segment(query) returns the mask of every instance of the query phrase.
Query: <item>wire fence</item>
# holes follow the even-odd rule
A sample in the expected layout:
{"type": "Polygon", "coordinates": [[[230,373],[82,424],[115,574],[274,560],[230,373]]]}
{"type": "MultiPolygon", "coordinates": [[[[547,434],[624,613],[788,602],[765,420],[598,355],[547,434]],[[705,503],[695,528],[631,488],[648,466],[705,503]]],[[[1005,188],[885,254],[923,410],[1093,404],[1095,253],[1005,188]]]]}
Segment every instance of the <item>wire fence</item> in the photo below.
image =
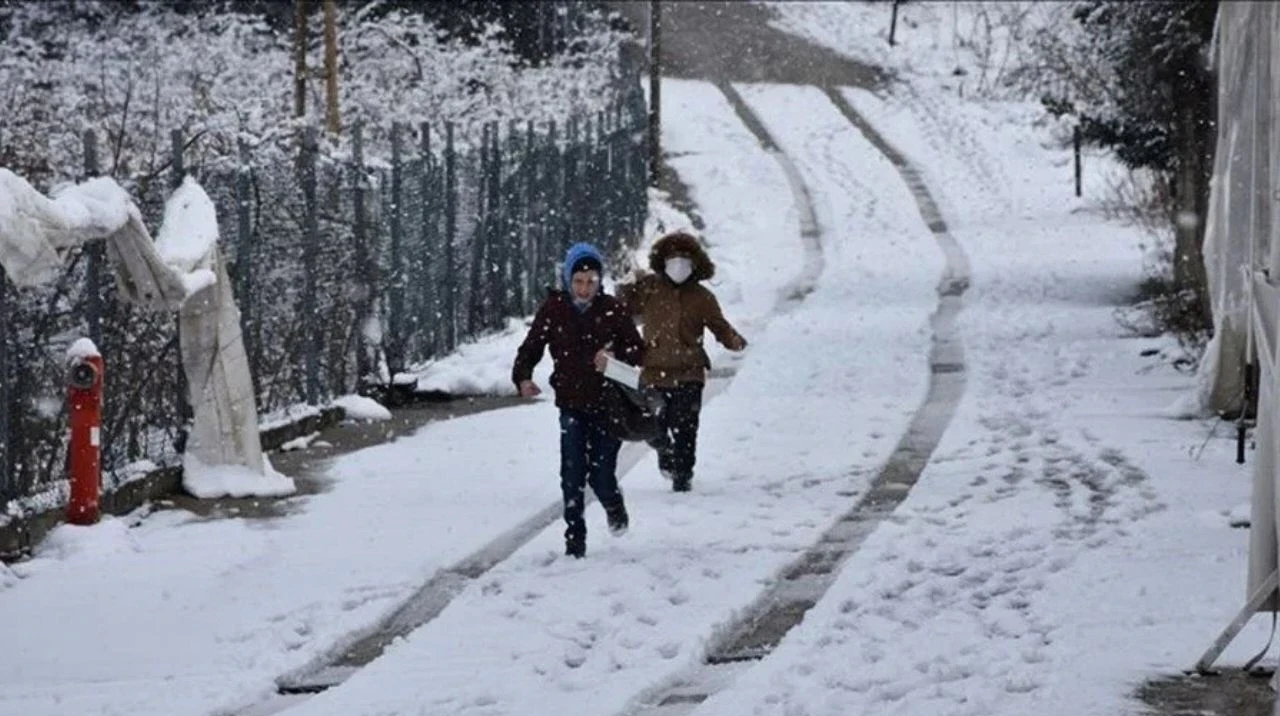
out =
{"type": "MultiPolygon", "coordinates": [[[[243,140],[216,162],[196,150],[203,138],[172,132],[172,155],[163,173],[135,180],[128,186],[152,229],[158,227],[165,197],[188,173],[198,180],[219,209],[220,243],[238,303],[259,409],[264,414],[301,404],[320,405],[339,395],[386,385],[397,373],[532,311],[556,278],[556,260],[573,241],[592,241],[616,257],[641,232],[647,209],[646,102],[634,81],[608,110],[541,126],[530,123],[489,124],[465,137],[454,124],[352,128],[342,142],[333,142],[310,127],[286,138],[293,164],[243,140]],[[378,158],[365,144],[378,136],[378,158]]],[[[101,242],[68,253],[66,270],[55,286],[20,290],[0,279],[0,501],[65,490],[64,350],[85,334],[97,343],[107,365],[103,436],[104,488],[110,489],[136,472],[176,462],[191,415],[179,360],[176,316],[136,308],[119,300],[101,242]]],[[[83,178],[98,174],[99,136],[85,132],[83,178]]]]}

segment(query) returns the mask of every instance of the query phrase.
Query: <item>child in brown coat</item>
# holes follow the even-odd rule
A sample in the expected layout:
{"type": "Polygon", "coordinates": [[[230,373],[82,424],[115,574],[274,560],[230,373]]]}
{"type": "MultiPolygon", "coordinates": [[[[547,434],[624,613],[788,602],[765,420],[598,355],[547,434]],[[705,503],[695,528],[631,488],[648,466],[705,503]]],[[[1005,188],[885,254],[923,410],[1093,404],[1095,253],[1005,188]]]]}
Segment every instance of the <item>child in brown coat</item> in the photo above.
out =
{"type": "Polygon", "coordinates": [[[631,313],[642,321],[645,346],[642,382],[661,392],[666,402],[662,419],[667,436],[654,444],[659,454],[659,467],[663,475],[672,481],[673,491],[684,492],[690,491],[696,457],[696,445],[702,397],[710,362],[703,345],[704,331],[709,330],[722,345],[734,352],[743,350],[748,343],[724,317],[716,296],[700,282],[713,278],[715,266],[696,238],[684,232],[675,232],[659,238],[650,251],[649,263],[653,273],[644,273],[633,283],[618,286],[618,296],[631,313]]]}

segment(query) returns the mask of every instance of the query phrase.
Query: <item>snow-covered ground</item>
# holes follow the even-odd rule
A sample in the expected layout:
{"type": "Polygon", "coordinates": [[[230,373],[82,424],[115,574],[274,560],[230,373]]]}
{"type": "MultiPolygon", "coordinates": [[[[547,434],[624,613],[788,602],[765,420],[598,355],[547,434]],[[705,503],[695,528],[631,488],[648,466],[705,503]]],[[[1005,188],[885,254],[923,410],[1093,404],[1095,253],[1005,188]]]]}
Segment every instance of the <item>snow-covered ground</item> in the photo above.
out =
{"type": "MultiPolygon", "coordinates": [[[[924,173],[975,270],[961,322],[969,370],[966,397],[923,477],[895,515],[853,556],[828,594],[773,655],[695,712],[710,714],[1026,714],[1124,713],[1133,686],[1154,673],[1175,673],[1191,664],[1242,601],[1245,533],[1229,529],[1224,513],[1245,498],[1248,486],[1225,438],[1210,442],[1201,455],[1207,426],[1163,418],[1188,380],[1139,356],[1163,342],[1124,337],[1113,313],[1131,296],[1141,273],[1140,234],[1106,223],[1091,208],[1105,184],[1096,181],[1084,201],[1074,200],[1062,150],[1045,142],[1030,125],[1030,108],[1014,105],[972,106],[942,94],[887,101],[850,89],[849,100],[924,173]]],[[[1240,637],[1232,660],[1261,645],[1264,635],[1258,629],[1240,637]]],[[[794,118],[776,117],[775,126],[794,125],[794,118]]]]}
{"type": "MultiPolygon", "coordinates": [[[[908,498],[847,562],[827,595],[770,655],[693,711],[704,716],[872,714],[1079,715],[1137,712],[1129,693],[1142,678],[1188,667],[1243,602],[1246,532],[1229,528],[1228,513],[1248,498],[1247,467],[1235,466],[1227,431],[1165,417],[1191,380],[1142,351],[1168,347],[1165,340],[1128,337],[1114,317],[1142,278],[1141,233],[1106,220],[1096,208],[1109,186],[1104,164],[1092,163],[1083,200],[1072,196],[1069,156],[1029,104],[969,102],[931,76],[908,76],[885,97],[846,89],[848,101],[919,168],[974,272],[960,319],[969,382],[952,423],[908,498]]],[[[590,508],[588,559],[565,559],[557,522],[467,588],[445,611],[341,686],[297,705],[288,714],[614,714],[635,706],[637,693],[696,669],[711,639],[862,493],[896,443],[927,388],[928,323],[944,259],[899,174],[817,88],[754,85],[737,87],[809,184],[822,232],[823,269],[806,299],[778,314],[779,294],[807,265],[787,178],[710,84],[664,82],[664,141],[706,224],[705,238],[722,272],[712,286],[753,345],[737,362],[734,380],[705,408],[695,493],[673,495],[648,458],[623,478],[634,525],[623,539],[607,537],[600,509],[590,508]]],[[[223,714],[274,693],[273,678],[313,661],[354,631],[367,629],[432,575],[558,499],[555,410],[545,398],[526,406],[444,422],[333,462],[328,492],[295,500],[295,514],[269,521],[201,520],[171,512],[56,531],[33,560],[0,572],[0,714],[223,714]]],[[[505,385],[519,326],[437,369],[441,385],[505,385]]],[[[819,40],[854,51],[869,41],[824,15],[819,40]]],[[[1261,618],[1226,652],[1237,664],[1266,639],[1261,618]]]]}
{"type": "MultiPolygon", "coordinates": [[[[718,627],[751,604],[759,589],[823,531],[888,457],[924,392],[927,321],[942,260],[903,185],[885,191],[876,211],[865,211],[862,200],[876,187],[892,187],[895,171],[857,134],[834,132],[840,115],[818,115],[795,131],[831,135],[814,150],[843,158],[824,218],[826,269],[804,303],[747,333],[752,345],[730,387],[703,412],[702,456],[692,496],[674,495],[649,461],[626,479],[633,527],[624,540],[594,539],[584,563],[552,559],[561,546],[561,525],[554,525],[463,593],[451,608],[343,685],[287,712],[301,714],[454,713],[576,713],[589,696],[591,713],[611,714],[628,706],[638,686],[659,682],[698,664],[718,627]]],[[[673,115],[690,119],[668,125],[669,150],[690,165],[711,165],[724,178],[708,182],[692,166],[686,179],[707,221],[707,236],[748,242],[758,274],[740,285],[744,295],[771,297],[770,286],[786,284],[771,245],[800,247],[797,236],[759,230],[754,217],[773,214],[768,225],[783,226],[793,207],[779,167],[738,124],[728,103],[708,83],[670,82],[663,89],[673,115]],[[750,172],[723,165],[731,157],[748,157],[750,172]],[[750,196],[746,188],[774,188],[769,196],[750,196]],[[731,205],[725,215],[711,209],[731,205]]],[[[781,113],[795,98],[784,92],[769,101],[781,113]]]]}

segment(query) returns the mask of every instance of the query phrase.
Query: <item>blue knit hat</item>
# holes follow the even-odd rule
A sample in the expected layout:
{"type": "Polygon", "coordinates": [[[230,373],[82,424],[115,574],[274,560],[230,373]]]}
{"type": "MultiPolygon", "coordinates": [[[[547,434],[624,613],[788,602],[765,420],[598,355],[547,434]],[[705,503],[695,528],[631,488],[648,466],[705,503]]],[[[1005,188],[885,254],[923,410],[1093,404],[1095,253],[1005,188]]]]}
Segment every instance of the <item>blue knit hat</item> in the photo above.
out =
{"type": "Polygon", "coordinates": [[[567,250],[563,266],[563,277],[566,291],[572,286],[572,277],[574,273],[587,270],[594,270],[603,277],[603,266],[604,262],[602,253],[593,245],[588,243],[576,243],[567,250]]]}

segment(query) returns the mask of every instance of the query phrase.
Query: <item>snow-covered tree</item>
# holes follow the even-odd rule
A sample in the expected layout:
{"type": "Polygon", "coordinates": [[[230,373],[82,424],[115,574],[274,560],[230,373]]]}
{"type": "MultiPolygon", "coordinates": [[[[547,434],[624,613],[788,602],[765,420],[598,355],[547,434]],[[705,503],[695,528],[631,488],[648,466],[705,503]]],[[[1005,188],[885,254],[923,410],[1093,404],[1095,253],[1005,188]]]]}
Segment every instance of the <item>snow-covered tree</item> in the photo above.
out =
{"type": "Polygon", "coordinates": [[[1084,142],[1112,149],[1120,160],[1132,168],[1150,170],[1163,179],[1169,200],[1167,220],[1176,238],[1172,259],[1172,278],[1175,289],[1191,293],[1195,301],[1188,317],[1198,325],[1207,325],[1208,315],[1202,247],[1212,165],[1215,96],[1208,55],[1217,9],[1217,0],[1197,0],[1179,3],[1114,0],[1087,0],[1075,3],[1072,14],[1075,26],[1064,33],[1042,32],[1036,39],[1044,58],[1042,82],[1044,104],[1055,115],[1072,115],[1077,119],[1084,142]]]}

